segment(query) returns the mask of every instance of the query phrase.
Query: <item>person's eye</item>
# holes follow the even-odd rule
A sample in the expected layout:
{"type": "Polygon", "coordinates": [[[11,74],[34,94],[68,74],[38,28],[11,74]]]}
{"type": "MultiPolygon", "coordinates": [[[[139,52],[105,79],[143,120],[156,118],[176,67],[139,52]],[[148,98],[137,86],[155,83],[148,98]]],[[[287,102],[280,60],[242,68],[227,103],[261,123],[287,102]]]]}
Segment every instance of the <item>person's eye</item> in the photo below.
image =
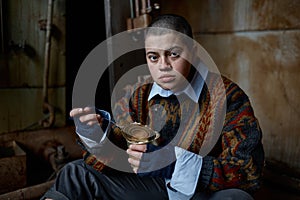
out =
{"type": "Polygon", "coordinates": [[[176,58],[180,56],[180,53],[176,51],[173,51],[169,53],[169,56],[173,58],[176,58]]]}
{"type": "Polygon", "coordinates": [[[158,60],[158,56],[154,55],[149,55],[148,58],[151,62],[156,62],[158,60]]]}

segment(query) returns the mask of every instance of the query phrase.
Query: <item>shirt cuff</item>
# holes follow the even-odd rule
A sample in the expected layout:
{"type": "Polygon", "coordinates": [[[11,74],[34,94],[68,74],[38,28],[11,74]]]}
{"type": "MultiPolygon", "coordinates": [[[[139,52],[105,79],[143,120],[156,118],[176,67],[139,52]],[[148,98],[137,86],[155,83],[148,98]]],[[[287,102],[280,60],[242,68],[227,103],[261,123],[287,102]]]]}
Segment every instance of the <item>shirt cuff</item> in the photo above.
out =
{"type": "Polygon", "coordinates": [[[96,113],[100,115],[104,120],[101,126],[98,125],[100,124],[91,125],[87,125],[80,122],[78,118],[74,119],[74,120],[76,127],[76,132],[77,134],[85,145],[89,148],[98,148],[102,146],[104,141],[106,137],[110,131],[111,127],[111,117],[109,112],[102,110],[96,109],[96,113]]]}
{"type": "Polygon", "coordinates": [[[198,181],[200,175],[202,164],[202,160],[203,158],[201,156],[183,149],[179,147],[175,147],[175,154],[177,159],[176,162],[174,171],[171,180],[166,180],[168,191],[168,193],[170,197],[170,199],[177,199],[183,195],[183,196],[187,197],[191,197],[195,192],[198,181]]]}

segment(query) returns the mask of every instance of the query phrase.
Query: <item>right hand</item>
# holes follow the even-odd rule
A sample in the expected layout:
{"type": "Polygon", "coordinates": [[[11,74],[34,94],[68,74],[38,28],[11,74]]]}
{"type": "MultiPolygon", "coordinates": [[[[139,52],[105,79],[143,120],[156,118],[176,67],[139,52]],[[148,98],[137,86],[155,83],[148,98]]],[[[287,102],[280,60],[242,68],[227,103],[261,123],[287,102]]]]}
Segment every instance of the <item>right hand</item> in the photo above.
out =
{"type": "Polygon", "coordinates": [[[104,118],[106,116],[100,116],[101,112],[94,107],[85,107],[81,108],[73,108],[70,112],[70,116],[73,117],[76,128],[76,132],[79,136],[87,148],[91,153],[94,152],[94,154],[98,153],[93,151],[98,149],[99,149],[99,147],[103,145],[100,144],[103,139],[104,133],[106,133],[109,124],[108,120],[104,118]]]}
{"type": "Polygon", "coordinates": [[[95,111],[93,107],[85,107],[83,108],[73,108],[70,112],[70,117],[77,118],[78,118],[81,123],[92,126],[93,125],[97,124],[101,124],[103,119],[102,119],[100,115],[95,113],[95,111]]]}
{"type": "MultiPolygon", "coordinates": [[[[81,139],[84,145],[84,149],[98,158],[102,163],[106,163],[110,162],[111,158],[110,157],[111,151],[102,145],[104,144],[101,142],[103,138],[103,134],[109,125],[108,121],[105,117],[106,112],[101,116],[100,114],[106,111],[99,110],[94,107],[85,107],[81,108],[74,108],[70,111],[70,115],[74,120],[76,128],[76,132],[81,139]]],[[[109,119],[110,121],[110,116],[109,119]]]]}

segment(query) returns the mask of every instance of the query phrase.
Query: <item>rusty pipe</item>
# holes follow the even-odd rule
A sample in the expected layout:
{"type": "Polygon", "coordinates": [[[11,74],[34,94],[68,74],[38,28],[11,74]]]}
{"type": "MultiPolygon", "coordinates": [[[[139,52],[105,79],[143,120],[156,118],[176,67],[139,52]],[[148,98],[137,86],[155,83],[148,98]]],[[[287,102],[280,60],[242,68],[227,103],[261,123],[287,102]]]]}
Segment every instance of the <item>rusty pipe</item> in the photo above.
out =
{"type": "Polygon", "coordinates": [[[51,41],[51,26],[52,22],[53,4],[53,0],[48,0],[48,12],[46,30],[46,40],[45,51],[44,64],[44,68],[43,91],[43,97],[44,102],[48,102],[48,83],[49,71],[50,59],[51,41]]]}
{"type": "Polygon", "coordinates": [[[43,111],[44,113],[48,113],[49,115],[48,117],[41,120],[40,120],[39,124],[43,126],[44,127],[50,127],[54,124],[55,120],[55,112],[54,107],[47,102],[44,101],[43,104],[43,111]]]}
{"type": "Polygon", "coordinates": [[[48,83],[49,75],[50,61],[51,41],[51,28],[52,24],[53,6],[53,1],[55,0],[48,0],[48,11],[47,16],[46,35],[45,55],[44,61],[44,65],[43,84],[43,113],[49,113],[49,118],[41,120],[41,125],[44,127],[49,127],[53,125],[54,123],[55,118],[54,107],[48,103],[48,83]]]}
{"type": "Polygon", "coordinates": [[[139,4],[139,0],[135,0],[135,17],[138,17],[140,15],[139,4]]]}
{"type": "Polygon", "coordinates": [[[146,0],[141,0],[141,14],[146,14],[147,13],[146,0]]]}

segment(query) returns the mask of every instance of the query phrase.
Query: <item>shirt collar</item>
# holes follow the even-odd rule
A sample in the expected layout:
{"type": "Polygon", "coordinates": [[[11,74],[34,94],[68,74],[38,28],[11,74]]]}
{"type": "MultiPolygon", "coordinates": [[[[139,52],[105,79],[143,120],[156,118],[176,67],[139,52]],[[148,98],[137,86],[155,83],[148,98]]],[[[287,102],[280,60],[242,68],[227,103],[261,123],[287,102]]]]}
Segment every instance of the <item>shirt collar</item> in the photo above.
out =
{"type": "Polygon", "coordinates": [[[187,86],[184,90],[180,91],[175,93],[170,90],[166,90],[161,87],[155,82],[154,82],[149,95],[148,97],[148,101],[152,99],[154,96],[159,95],[162,97],[168,97],[172,95],[172,94],[177,95],[184,93],[196,103],[197,103],[201,93],[204,83],[208,73],[208,70],[206,66],[201,62],[200,63],[196,68],[196,72],[191,82],[187,86]]]}

